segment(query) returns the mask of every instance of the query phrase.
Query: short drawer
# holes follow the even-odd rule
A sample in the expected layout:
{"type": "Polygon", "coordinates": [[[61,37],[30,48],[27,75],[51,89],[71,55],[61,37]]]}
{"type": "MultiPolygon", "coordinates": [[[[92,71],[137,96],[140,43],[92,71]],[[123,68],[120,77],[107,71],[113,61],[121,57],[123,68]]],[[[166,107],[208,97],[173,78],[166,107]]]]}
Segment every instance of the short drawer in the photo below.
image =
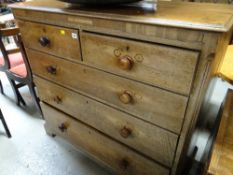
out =
{"type": "Polygon", "coordinates": [[[174,132],[179,133],[181,129],[187,103],[187,97],[186,97],[169,92],[127,79],[104,72],[84,65],[71,62],[37,52],[28,49],[27,52],[32,69],[34,74],[43,77],[59,84],[73,89],[107,104],[122,110],[147,121],[174,132]]]}
{"type": "Polygon", "coordinates": [[[186,95],[188,95],[190,91],[198,59],[199,52],[182,49],[160,45],[134,41],[112,37],[94,34],[83,32],[82,31],[80,36],[81,40],[83,60],[89,64],[97,67],[104,70],[124,76],[146,83],[156,86],[179,93],[186,95]]]}
{"type": "Polygon", "coordinates": [[[174,158],[178,136],[151,124],[143,121],[132,116],[128,114],[107,106],[103,104],[84,96],[40,78],[34,77],[35,82],[39,91],[40,99],[54,107],[55,107],[62,111],[91,126],[111,137],[116,139],[132,148],[157,161],[167,166],[171,167],[174,158]]]}
{"type": "Polygon", "coordinates": [[[79,42],[79,35],[77,30],[76,30],[60,27],[36,23],[27,22],[23,21],[18,21],[18,24],[20,28],[25,46],[28,48],[30,48],[44,52],[61,57],[73,60],[81,60],[81,54],[79,42]]]}
{"type": "Polygon", "coordinates": [[[45,127],[48,133],[54,133],[62,137],[85,152],[114,169],[115,169],[117,173],[127,175],[169,175],[169,170],[142,156],[125,146],[115,141],[95,130],[73,119],[62,113],[57,111],[49,106],[42,104],[42,108],[46,121],[45,127]]]}

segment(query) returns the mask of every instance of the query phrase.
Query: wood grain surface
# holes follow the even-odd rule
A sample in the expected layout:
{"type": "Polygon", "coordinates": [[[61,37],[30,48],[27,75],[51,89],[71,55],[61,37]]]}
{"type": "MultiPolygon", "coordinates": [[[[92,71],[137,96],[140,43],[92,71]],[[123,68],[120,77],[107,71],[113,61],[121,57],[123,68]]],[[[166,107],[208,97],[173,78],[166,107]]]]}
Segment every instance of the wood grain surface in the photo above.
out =
{"type": "Polygon", "coordinates": [[[157,161],[171,168],[178,138],[178,135],[173,134],[158,127],[133,117],[125,113],[109,107],[103,104],[84,96],[62,87],[54,84],[38,77],[34,77],[39,93],[41,100],[66,113],[70,115],[104,133],[114,138],[136,150],[157,161]]]}
{"type": "Polygon", "coordinates": [[[41,24],[22,21],[18,21],[18,25],[20,26],[20,31],[22,34],[25,47],[31,48],[47,53],[54,55],[55,55],[76,61],[81,60],[81,54],[79,42],[79,37],[78,30],[65,28],[63,27],[59,27],[41,24]],[[48,44],[43,46],[39,41],[42,38],[46,38],[50,41],[49,42],[48,44]]]}
{"type": "Polygon", "coordinates": [[[32,69],[34,74],[57,83],[66,87],[68,87],[104,102],[117,108],[125,111],[145,120],[179,134],[187,105],[187,97],[168,92],[161,89],[156,88],[123,78],[80,64],[73,63],[53,56],[46,55],[36,51],[28,50],[27,51],[32,69]],[[120,100],[120,96],[126,92],[133,98],[129,104],[125,104],[120,100]],[[52,67],[56,69],[56,73],[48,73],[48,67],[52,67]]]}
{"type": "Polygon", "coordinates": [[[91,65],[96,66],[99,68],[124,76],[140,81],[173,91],[182,94],[189,95],[199,54],[198,52],[159,45],[151,44],[118,38],[104,36],[88,33],[81,32],[81,39],[83,60],[91,65]],[[126,70],[122,68],[120,62],[124,57],[129,57],[132,61],[132,67],[126,70]]]}
{"type": "Polygon", "coordinates": [[[142,23],[147,24],[169,26],[174,27],[196,29],[214,31],[228,31],[231,27],[233,23],[233,7],[229,5],[201,3],[179,2],[175,2],[159,1],[157,5],[159,8],[155,11],[153,7],[149,8],[131,6],[121,7],[103,8],[99,9],[82,7],[78,6],[72,6],[68,4],[63,2],[50,0],[50,2],[42,0],[43,1],[31,1],[24,3],[20,3],[16,5],[9,6],[14,9],[21,9],[39,11],[68,14],[70,15],[97,18],[116,20],[120,21],[142,23]]]}
{"type": "Polygon", "coordinates": [[[133,151],[127,147],[107,137],[93,129],[85,125],[50,107],[42,103],[42,109],[45,116],[46,121],[45,127],[48,133],[56,134],[62,137],[68,141],[93,157],[98,160],[104,163],[114,169],[119,173],[123,175],[169,175],[169,170],[144,157],[133,151]],[[60,130],[62,124],[65,126],[63,131],[60,130]]]}

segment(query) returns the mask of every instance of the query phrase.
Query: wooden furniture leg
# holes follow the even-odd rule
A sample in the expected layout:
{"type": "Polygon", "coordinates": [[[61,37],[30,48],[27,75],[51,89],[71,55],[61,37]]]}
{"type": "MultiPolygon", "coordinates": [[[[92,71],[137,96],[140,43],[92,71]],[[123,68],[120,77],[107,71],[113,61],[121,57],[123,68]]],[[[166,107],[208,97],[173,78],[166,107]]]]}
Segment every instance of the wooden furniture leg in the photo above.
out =
{"type": "Polygon", "coordinates": [[[0,93],[4,95],[4,92],[1,80],[0,81],[0,93]]]}
{"type": "Polygon", "coordinates": [[[5,130],[8,137],[9,138],[11,138],[11,134],[9,130],[3,115],[1,109],[0,112],[0,118],[4,127],[5,130]]]}
{"type": "Polygon", "coordinates": [[[14,80],[9,79],[9,81],[15,96],[16,102],[17,105],[20,106],[20,102],[23,106],[26,106],[26,104],[20,93],[18,88],[14,80]]]}

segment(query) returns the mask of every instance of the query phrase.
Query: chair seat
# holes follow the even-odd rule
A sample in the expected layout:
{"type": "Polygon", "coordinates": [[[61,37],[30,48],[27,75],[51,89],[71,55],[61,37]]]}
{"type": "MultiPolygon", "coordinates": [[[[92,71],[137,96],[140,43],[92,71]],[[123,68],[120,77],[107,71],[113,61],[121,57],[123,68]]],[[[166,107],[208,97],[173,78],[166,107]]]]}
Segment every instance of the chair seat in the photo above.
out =
{"type": "MultiPolygon", "coordinates": [[[[23,58],[21,53],[19,52],[20,53],[9,54],[10,67],[14,67],[16,66],[24,63],[23,58]]],[[[0,66],[3,66],[4,64],[4,59],[2,54],[0,54],[0,66]]]]}
{"type": "Polygon", "coordinates": [[[18,76],[23,78],[27,76],[27,70],[25,64],[20,64],[20,65],[13,67],[9,70],[10,72],[18,76]]]}

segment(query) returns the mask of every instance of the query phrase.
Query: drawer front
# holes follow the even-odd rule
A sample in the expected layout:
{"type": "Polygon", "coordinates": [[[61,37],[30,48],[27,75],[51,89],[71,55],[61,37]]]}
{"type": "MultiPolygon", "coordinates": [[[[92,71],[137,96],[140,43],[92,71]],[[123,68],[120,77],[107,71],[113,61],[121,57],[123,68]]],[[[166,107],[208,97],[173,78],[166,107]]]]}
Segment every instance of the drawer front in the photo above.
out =
{"type": "Polygon", "coordinates": [[[198,58],[199,53],[192,51],[165,46],[145,43],[111,37],[104,36],[82,32],[81,37],[83,60],[89,64],[97,67],[101,69],[134,79],[139,81],[170,90],[181,94],[188,95],[191,87],[198,58]]]}
{"type": "Polygon", "coordinates": [[[66,115],[57,111],[46,105],[42,104],[42,108],[46,121],[45,128],[51,132],[61,136],[70,142],[74,145],[80,148],[84,151],[116,170],[119,174],[132,175],[169,175],[169,170],[142,156],[138,154],[132,150],[115,141],[95,130],[75,120],[70,118],[66,115]]]}
{"type": "Polygon", "coordinates": [[[47,55],[31,50],[27,50],[32,69],[34,74],[38,75],[67,87],[77,90],[89,96],[91,96],[103,102],[130,113],[142,119],[153,123],[174,132],[179,133],[181,128],[187,103],[187,99],[186,97],[175,94],[130,80],[126,79],[95,69],[79,64],[74,63],[51,56],[47,55]]]}
{"type": "Polygon", "coordinates": [[[76,30],[59,27],[52,26],[48,25],[35,23],[21,21],[17,21],[20,28],[25,46],[28,48],[30,48],[44,52],[61,57],[74,60],[81,60],[81,54],[79,42],[79,38],[78,31],[76,30]]]}
{"type": "Polygon", "coordinates": [[[123,112],[114,109],[96,101],[54,84],[46,80],[36,77],[34,78],[35,82],[39,91],[40,99],[45,102],[59,109],[104,133],[135,149],[140,152],[165,165],[171,167],[175,152],[178,136],[174,134],[143,121],[123,112]]]}

